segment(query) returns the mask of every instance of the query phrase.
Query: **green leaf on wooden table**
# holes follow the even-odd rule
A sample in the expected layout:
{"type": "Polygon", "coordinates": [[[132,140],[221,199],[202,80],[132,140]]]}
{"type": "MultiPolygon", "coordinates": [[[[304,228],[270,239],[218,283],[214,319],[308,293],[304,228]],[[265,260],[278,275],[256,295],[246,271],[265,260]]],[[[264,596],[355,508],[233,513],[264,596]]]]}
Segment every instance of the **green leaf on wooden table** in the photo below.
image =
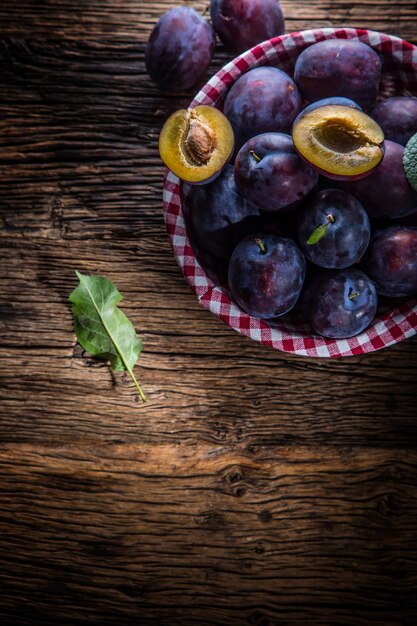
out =
{"type": "Polygon", "coordinates": [[[122,296],[113,283],[104,277],[92,275],[84,275],[76,271],[79,282],[79,286],[70,294],[69,299],[72,304],[72,310],[74,321],[74,328],[78,341],[83,348],[92,355],[109,361],[113,370],[118,371],[128,371],[136,386],[142,401],[146,400],[133,372],[133,368],[141,352],[142,343],[129,319],[116,305],[122,300],[122,296]]]}

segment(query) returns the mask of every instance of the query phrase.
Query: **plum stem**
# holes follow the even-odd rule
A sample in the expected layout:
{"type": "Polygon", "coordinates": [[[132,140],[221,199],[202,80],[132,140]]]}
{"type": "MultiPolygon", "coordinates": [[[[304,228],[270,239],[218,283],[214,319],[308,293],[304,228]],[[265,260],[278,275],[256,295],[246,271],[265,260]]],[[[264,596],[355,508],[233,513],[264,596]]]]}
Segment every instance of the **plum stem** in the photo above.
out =
{"type": "Polygon", "coordinates": [[[350,288],[348,297],[350,301],[351,300],[352,300],[360,295],[360,293],[358,292],[354,292],[352,288],[350,288]]]}
{"type": "Polygon", "coordinates": [[[253,151],[255,150],[250,150],[250,154],[254,157],[257,162],[260,162],[261,160],[261,158],[253,151]]]}
{"type": "Polygon", "coordinates": [[[255,241],[256,243],[259,247],[262,254],[266,254],[267,252],[267,250],[263,242],[260,238],[255,238],[255,241]]]}
{"type": "Polygon", "coordinates": [[[332,214],[328,214],[327,216],[326,214],[326,217],[328,221],[328,223],[334,223],[335,221],[335,219],[333,215],[332,214]]]}
{"type": "Polygon", "coordinates": [[[207,5],[201,12],[201,16],[204,17],[205,17],[208,12],[210,8],[210,5],[207,5]]]}

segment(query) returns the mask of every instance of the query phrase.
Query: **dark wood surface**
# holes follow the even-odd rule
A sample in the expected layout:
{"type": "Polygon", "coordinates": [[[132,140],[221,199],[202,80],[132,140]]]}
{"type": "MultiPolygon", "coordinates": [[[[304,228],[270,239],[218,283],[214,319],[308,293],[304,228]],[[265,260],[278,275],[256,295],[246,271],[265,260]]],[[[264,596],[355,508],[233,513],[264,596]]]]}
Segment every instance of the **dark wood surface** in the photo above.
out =
{"type": "MultiPolygon", "coordinates": [[[[291,357],[242,338],[198,305],[173,259],[162,216],[162,167],[157,156],[157,133],[169,113],[188,102],[192,94],[166,97],[152,85],[143,68],[144,45],[154,21],[175,2],[132,0],[2,0],[0,7],[0,334],[1,338],[0,493],[0,622],[6,626],[22,625],[305,626],[414,626],[417,622],[417,340],[412,340],[370,356],[332,361],[291,357]],[[76,282],[74,270],[103,273],[115,282],[125,297],[123,306],[143,338],[144,352],[135,371],[150,401],[142,406],[129,378],[86,356],[75,342],[67,299],[76,282]]],[[[384,30],[417,43],[417,9],[415,1],[284,1],[288,31],[314,26],[343,24],[384,30]]],[[[219,45],[211,72],[230,58],[219,45]]],[[[203,10],[205,1],[192,4],[203,10]]]]}

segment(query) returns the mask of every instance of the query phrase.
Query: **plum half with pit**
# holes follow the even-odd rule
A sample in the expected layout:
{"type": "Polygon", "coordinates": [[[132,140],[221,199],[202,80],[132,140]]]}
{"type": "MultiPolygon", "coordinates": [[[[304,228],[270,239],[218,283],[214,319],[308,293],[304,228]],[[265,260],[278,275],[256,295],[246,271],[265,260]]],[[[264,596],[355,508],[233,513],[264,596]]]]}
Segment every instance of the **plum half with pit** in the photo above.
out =
{"type": "Polygon", "coordinates": [[[354,100],[365,110],[369,109],[374,103],[378,94],[381,71],[381,62],[377,53],[369,46],[356,40],[331,39],[319,42],[305,49],[299,56],[296,61],[294,77],[303,97],[310,102],[333,96],[342,96],[354,100]]]}
{"type": "Polygon", "coordinates": [[[342,188],[357,197],[372,218],[379,219],[395,219],[407,216],[417,211],[417,192],[412,187],[406,177],[403,164],[404,146],[388,140],[385,143],[385,155],[378,167],[362,180],[348,181],[341,183],[342,188]]]}
{"type": "Polygon", "coordinates": [[[252,316],[264,319],[270,319],[285,314],[293,308],[299,297],[305,276],[306,264],[304,257],[293,240],[272,234],[249,235],[239,243],[234,251],[230,260],[228,274],[230,289],[234,299],[241,308],[252,316]]]}
{"type": "Polygon", "coordinates": [[[282,133],[265,133],[251,139],[240,149],[235,162],[235,174],[237,189],[249,200],[266,211],[278,211],[292,208],[306,196],[316,185],[318,178],[318,173],[299,157],[290,136],[282,133]]]}
{"type": "Polygon", "coordinates": [[[417,131],[417,97],[406,96],[400,97],[391,97],[377,104],[370,114],[383,130],[386,139],[391,140],[405,146],[409,140],[417,131]]]}
{"type": "Polygon", "coordinates": [[[211,17],[215,30],[225,47],[234,52],[240,53],[263,41],[284,34],[285,24],[283,12],[278,0],[211,0],[211,17]]]}
{"type": "Polygon", "coordinates": [[[357,179],[367,176],[382,161],[384,154],[384,135],[381,129],[375,121],[361,110],[353,107],[339,104],[326,104],[326,101],[320,101],[314,106],[309,107],[300,113],[294,122],[292,133],[294,144],[299,154],[322,174],[329,178],[337,180],[357,179]]]}
{"type": "Polygon", "coordinates": [[[159,148],[161,159],[170,170],[182,180],[191,184],[203,184],[209,182],[218,176],[231,157],[234,145],[234,139],[232,127],[227,119],[218,109],[205,105],[201,105],[189,110],[182,109],[177,111],[168,118],[161,131],[159,141],[159,148]]]}
{"type": "Polygon", "coordinates": [[[148,74],[161,89],[172,92],[182,92],[188,90],[201,81],[209,66],[215,49],[215,33],[210,23],[191,7],[184,6],[172,9],[160,18],[151,33],[145,51],[145,63],[148,74]]]}
{"type": "Polygon", "coordinates": [[[417,293],[417,228],[399,225],[394,225],[376,232],[372,238],[366,257],[366,271],[375,284],[378,292],[382,295],[395,298],[406,297],[417,293]]]}
{"type": "Polygon", "coordinates": [[[219,177],[209,184],[202,186],[184,186],[183,193],[183,200],[187,225],[188,225],[193,246],[200,261],[210,275],[224,283],[227,275],[227,268],[230,257],[234,249],[241,239],[253,232],[257,232],[262,227],[262,219],[260,209],[252,204],[239,194],[235,184],[233,167],[228,165],[219,177]]]}
{"type": "Polygon", "coordinates": [[[250,138],[266,132],[290,132],[293,121],[300,111],[302,104],[298,90],[293,80],[282,70],[272,67],[260,67],[251,70],[241,76],[232,86],[225,99],[223,112],[230,121],[235,135],[236,148],[238,149],[250,138]]]}
{"type": "Polygon", "coordinates": [[[305,203],[301,212],[298,217],[297,233],[299,246],[306,257],[314,264],[323,268],[344,269],[360,261],[366,251],[370,238],[370,224],[368,216],[364,208],[355,197],[339,189],[327,189],[317,193],[305,203]]]}
{"type": "Polygon", "coordinates": [[[303,307],[305,316],[314,331],[320,335],[329,338],[339,339],[352,337],[360,333],[368,327],[374,318],[377,308],[378,300],[375,286],[368,276],[358,269],[351,268],[343,270],[323,272],[314,278],[304,294],[303,301],[303,307]]]}

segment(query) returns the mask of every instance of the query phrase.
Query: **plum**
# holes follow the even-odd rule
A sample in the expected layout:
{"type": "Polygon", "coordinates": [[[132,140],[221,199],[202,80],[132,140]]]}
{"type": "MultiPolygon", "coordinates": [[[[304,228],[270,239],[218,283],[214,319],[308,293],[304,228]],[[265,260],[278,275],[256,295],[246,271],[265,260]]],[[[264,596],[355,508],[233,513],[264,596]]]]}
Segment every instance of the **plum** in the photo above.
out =
{"type": "Polygon", "coordinates": [[[160,18],[151,33],[145,51],[145,63],[147,71],[151,77],[161,89],[172,92],[181,92],[189,89],[201,81],[209,66],[215,49],[215,34],[211,24],[192,8],[183,6],[172,9],[160,18]]]}
{"type": "Polygon", "coordinates": [[[298,225],[297,232],[299,245],[306,258],[316,265],[323,268],[344,269],[359,261],[366,251],[370,238],[370,224],[368,216],[364,208],[355,197],[339,189],[328,189],[319,192],[304,204],[302,212],[298,215],[298,225]]]}
{"type": "Polygon", "coordinates": [[[370,114],[383,130],[386,139],[391,140],[405,146],[410,138],[417,132],[417,97],[392,97],[385,100],[376,105],[370,114]]]}
{"type": "Polygon", "coordinates": [[[356,40],[333,39],[319,42],[305,49],[297,58],[294,77],[303,97],[310,102],[333,96],[342,96],[354,100],[365,110],[369,109],[374,103],[378,93],[381,70],[381,62],[379,56],[371,47],[356,40]]]}
{"type": "Polygon", "coordinates": [[[377,308],[378,301],[375,286],[366,274],[355,268],[343,269],[345,270],[323,272],[314,278],[306,290],[303,299],[303,310],[306,318],[315,332],[325,337],[339,339],[355,336],[367,328],[374,318],[377,308]]]}
{"type": "Polygon", "coordinates": [[[384,136],[382,130],[374,120],[358,108],[341,104],[328,104],[329,99],[319,101],[309,106],[297,116],[293,126],[292,135],[296,149],[301,156],[321,173],[329,178],[338,180],[357,179],[367,176],[382,160],[384,153],[384,136]]]}
{"type": "Polygon", "coordinates": [[[236,148],[238,149],[250,138],[265,132],[290,132],[293,121],[301,109],[301,99],[297,88],[293,80],[284,72],[278,68],[268,67],[260,67],[251,70],[244,74],[233,84],[226,97],[224,104],[224,113],[229,119],[234,130],[236,148]]]}
{"type": "Polygon", "coordinates": [[[217,179],[205,186],[185,186],[183,196],[186,214],[186,220],[189,228],[193,246],[203,266],[209,270],[209,274],[216,277],[221,276],[223,282],[230,256],[239,241],[251,233],[260,230],[262,223],[262,219],[260,210],[239,194],[236,188],[234,177],[233,167],[228,165],[217,179]]]}
{"type": "Polygon", "coordinates": [[[211,0],[211,18],[215,29],[220,39],[229,50],[240,53],[267,39],[283,34],[285,29],[284,15],[278,0],[211,0]]]}
{"type": "Polygon", "coordinates": [[[252,138],[240,149],[235,162],[235,175],[237,188],[248,200],[256,204],[266,211],[278,211],[285,208],[291,208],[308,194],[314,187],[318,179],[318,174],[297,155],[291,136],[281,133],[265,133],[252,138]]]}
{"type": "Polygon", "coordinates": [[[233,253],[229,265],[228,276],[230,289],[234,299],[241,308],[251,315],[265,319],[273,318],[284,314],[293,308],[297,301],[301,291],[305,275],[306,263],[304,258],[297,246],[292,240],[272,234],[249,235],[239,243],[233,253]]]}
{"type": "Polygon", "coordinates": [[[417,293],[417,228],[399,225],[395,225],[378,231],[373,235],[366,257],[366,271],[375,284],[378,292],[383,295],[390,297],[406,297],[417,293]]]}
{"type": "Polygon", "coordinates": [[[295,124],[301,116],[307,113],[323,106],[333,105],[337,105],[350,107],[359,110],[363,109],[355,102],[351,99],[344,97],[338,96],[334,96],[315,101],[304,108],[297,117],[294,123],[295,124]]]}
{"type": "Polygon", "coordinates": [[[159,139],[159,148],[161,159],[170,170],[181,179],[191,184],[206,184],[218,176],[231,157],[234,145],[233,129],[225,116],[218,110],[213,107],[205,105],[200,105],[191,110],[181,109],[172,114],[165,123],[161,131],[159,139]]]}
{"type": "Polygon", "coordinates": [[[405,175],[403,163],[404,146],[388,140],[385,143],[385,154],[381,164],[364,179],[339,183],[343,189],[356,196],[363,205],[371,217],[378,219],[388,218],[393,219],[404,217],[417,211],[417,192],[412,188],[405,175]]]}

